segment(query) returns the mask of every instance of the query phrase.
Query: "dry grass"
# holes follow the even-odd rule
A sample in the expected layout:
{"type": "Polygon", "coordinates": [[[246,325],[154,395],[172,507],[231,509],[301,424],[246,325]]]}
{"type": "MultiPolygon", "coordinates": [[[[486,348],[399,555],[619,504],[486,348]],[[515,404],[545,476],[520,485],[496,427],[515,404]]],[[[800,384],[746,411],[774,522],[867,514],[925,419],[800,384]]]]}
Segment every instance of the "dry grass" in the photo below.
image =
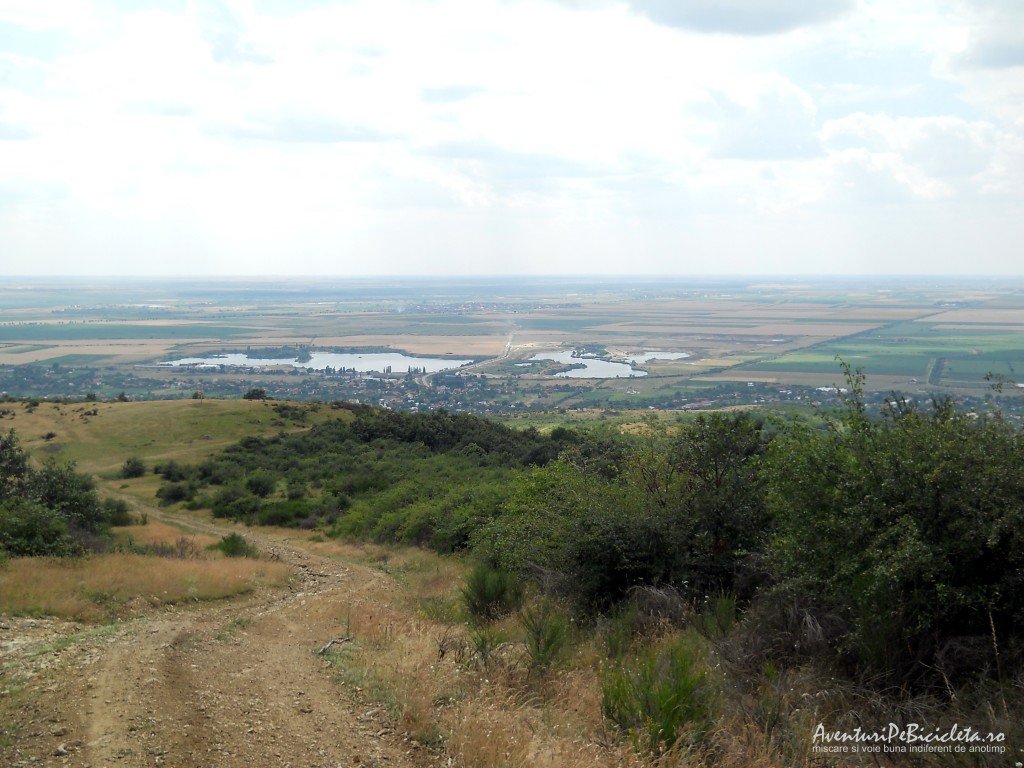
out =
{"type": "MultiPolygon", "coordinates": [[[[270,402],[240,400],[178,400],[114,403],[42,404],[33,410],[21,405],[13,408],[15,416],[0,423],[3,430],[14,428],[23,446],[39,460],[51,457],[76,461],[80,471],[105,475],[116,489],[126,485],[130,491],[156,482],[151,473],[137,480],[122,481],[115,477],[123,462],[131,456],[142,457],[150,468],[154,462],[170,459],[195,464],[243,437],[277,434],[282,428],[273,424],[279,420],[270,402]],[[57,437],[49,441],[41,437],[51,431],[57,437]]],[[[326,419],[344,417],[341,412],[323,408],[309,415],[307,425],[290,426],[285,429],[300,429],[326,419]]]]}
{"type": "Polygon", "coordinates": [[[444,752],[450,765],[477,768],[627,766],[642,764],[628,745],[615,741],[610,744],[600,714],[600,686],[596,655],[586,648],[574,650],[572,661],[564,668],[539,678],[528,674],[516,619],[511,616],[494,627],[500,646],[485,665],[474,652],[470,631],[464,623],[459,595],[466,566],[461,561],[418,550],[324,541],[315,550],[359,562],[381,574],[365,592],[351,594],[340,610],[339,626],[355,640],[331,656],[344,681],[388,708],[406,733],[444,752]]]}
{"type": "Polygon", "coordinates": [[[80,621],[101,621],[136,613],[146,607],[193,601],[212,600],[246,593],[261,585],[282,585],[290,574],[286,565],[238,558],[184,560],[128,554],[105,554],[81,559],[15,558],[0,573],[0,612],[18,615],[50,615],[80,621]]]}
{"type": "Polygon", "coordinates": [[[112,529],[118,540],[126,543],[130,541],[135,544],[143,546],[158,545],[173,545],[182,537],[190,538],[198,549],[204,549],[209,545],[217,543],[218,539],[212,536],[194,533],[166,523],[151,520],[145,525],[139,525],[116,527],[112,529]]]}
{"type": "MultiPolygon", "coordinates": [[[[423,605],[456,604],[465,567],[462,562],[422,551],[325,541],[317,549],[363,564],[382,575],[357,592],[347,595],[338,620],[342,631],[354,639],[330,656],[346,685],[388,709],[404,732],[439,751],[447,765],[463,768],[746,768],[819,768],[823,766],[897,766],[884,756],[862,754],[831,757],[829,764],[811,750],[811,735],[820,721],[845,730],[863,723],[913,721],[932,724],[950,718],[1005,732],[1013,744],[1021,726],[1008,714],[988,713],[975,705],[955,712],[949,703],[926,698],[896,704],[866,689],[828,677],[808,666],[770,671],[725,660],[713,641],[708,645],[707,671],[720,690],[713,728],[700,741],[659,756],[640,753],[601,714],[603,670],[609,662],[602,630],[589,628],[578,633],[562,663],[545,675],[528,674],[519,626],[512,616],[493,626],[496,648],[485,664],[474,648],[472,632],[457,611],[423,610],[423,605]]],[[[949,755],[920,758],[921,766],[943,766],[949,755]]],[[[981,759],[956,764],[984,766],[1002,764],[997,761],[981,759]]],[[[986,694],[979,700],[997,700],[986,694]]]]}

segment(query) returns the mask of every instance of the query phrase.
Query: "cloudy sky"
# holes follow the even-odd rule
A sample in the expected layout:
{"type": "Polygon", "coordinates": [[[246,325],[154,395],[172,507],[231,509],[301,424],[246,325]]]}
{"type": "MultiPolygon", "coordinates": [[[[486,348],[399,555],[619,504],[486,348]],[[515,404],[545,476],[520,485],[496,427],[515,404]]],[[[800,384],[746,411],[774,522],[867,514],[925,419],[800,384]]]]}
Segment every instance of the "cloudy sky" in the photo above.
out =
{"type": "Polygon", "coordinates": [[[0,0],[0,274],[264,274],[759,273],[1024,273],[1024,3],[1020,0],[44,0],[0,0]]]}

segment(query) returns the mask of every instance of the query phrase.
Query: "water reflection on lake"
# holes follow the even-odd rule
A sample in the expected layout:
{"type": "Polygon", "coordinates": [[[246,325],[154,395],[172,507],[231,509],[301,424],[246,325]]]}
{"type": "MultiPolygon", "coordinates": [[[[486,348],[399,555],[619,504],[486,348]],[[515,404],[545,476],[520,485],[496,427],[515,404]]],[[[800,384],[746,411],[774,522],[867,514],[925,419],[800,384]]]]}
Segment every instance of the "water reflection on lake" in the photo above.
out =
{"type": "Polygon", "coordinates": [[[684,359],[691,357],[690,353],[684,352],[674,353],[648,350],[643,352],[629,353],[625,355],[626,359],[636,363],[646,363],[657,360],[662,360],[667,361],[684,359]]]}
{"type": "Polygon", "coordinates": [[[444,358],[414,357],[399,353],[347,353],[313,352],[309,359],[301,362],[294,358],[255,358],[239,353],[187,358],[165,362],[160,365],[176,367],[189,366],[204,368],[217,368],[221,366],[242,367],[276,367],[289,366],[294,368],[323,370],[329,367],[333,369],[354,369],[359,373],[382,372],[389,366],[392,373],[406,373],[411,368],[419,370],[424,369],[430,373],[457,368],[473,362],[473,360],[444,358]]]}
{"type": "Polygon", "coordinates": [[[545,352],[534,355],[530,360],[535,361],[549,360],[565,364],[572,364],[585,366],[554,374],[557,378],[609,378],[640,377],[648,375],[645,371],[637,370],[625,363],[620,363],[602,360],[591,357],[574,357],[571,351],[563,352],[545,352]]]}

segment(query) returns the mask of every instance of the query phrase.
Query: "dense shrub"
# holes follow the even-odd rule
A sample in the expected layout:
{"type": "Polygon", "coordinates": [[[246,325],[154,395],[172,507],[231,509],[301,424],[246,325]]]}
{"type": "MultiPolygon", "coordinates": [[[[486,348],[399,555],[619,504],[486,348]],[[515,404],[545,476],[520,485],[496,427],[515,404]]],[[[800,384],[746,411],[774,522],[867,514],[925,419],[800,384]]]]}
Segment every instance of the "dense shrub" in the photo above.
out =
{"type": "Polygon", "coordinates": [[[297,526],[302,521],[310,516],[310,505],[303,499],[297,500],[286,500],[261,503],[256,514],[256,521],[261,525],[273,525],[287,527],[297,526]]]}
{"type": "Polygon", "coordinates": [[[1022,641],[1021,622],[1024,612],[1024,438],[1000,418],[968,418],[941,402],[929,414],[894,403],[882,421],[868,419],[859,396],[862,378],[852,375],[847,410],[824,431],[792,424],[772,449],[768,474],[769,500],[778,524],[771,555],[784,586],[846,625],[839,649],[851,664],[867,673],[902,683],[931,678],[939,670],[951,679],[959,672],[957,659],[969,657],[954,650],[972,645],[990,649],[984,665],[997,667],[996,646],[1009,666],[1022,641]]]}
{"type": "Polygon", "coordinates": [[[295,500],[304,498],[307,494],[306,482],[295,478],[290,478],[287,483],[286,493],[288,500],[295,500]]]}
{"type": "Polygon", "coordinates": [[[605,611],[638,587],[666,585],[682,590],[694,601],[712,593],[740,589],[751,593],[757,580],[739,577],[749,571],[753,553],[761,551],[770,521],[764,505],[760,466],[767,440],[760,422],[746,414],[715,414],[682,426],[671,437],[651,423],[648,436],[625,447],[612,444],[620,459],[617,468],[591,461],[577,452],[521,478],[510,491],[502,513],[480,526],[470,537],[483,555],[506,569],[524,572],[536,566],[564,575],[563,586],[585,609],[605,611]]]}
{"type": "Polygon", "coordinates": [[[266,497],[273,493],[277,485],[278,479],[275,475],[265,470],[257,470],[249,475],[246,479],[245,484],[249,491],[261,498],[266,497]]]}
{"type": "Polygon", "coordinates": [[[107,518],[91,478],[76,472],[73,464],[59,465],[50,460],[41,469],[32,471],[28,475],[24,484],[24,496],[56,512],[66,520],[70,526],[89,532],[97,532],[106,526],[107,518]]]}
{"type": "Polygon", "coordinates": [[[19,494],[23,489],[24,483],[29,473],[28,458],[27,454],[21,449],[13,429],[6,434],[0,433],[0,501],[19,494]]]}
{"type": "Polygon", "coordinates": [[[692,591],[698,596],[724,590],[740,591],[749,597],[757,583],[750,580],[750,555],[763,550],[770,520],[765,503],[762,462],[769,440],[761,420],[747,412],[703,415],[680,427],[669,448],[669,464],[679,482],[680,508],[675,517],[684,528],[682,545],[685,562],[681,564],[692,591]]]}
{"type": "Polygon", "coordinates": [[[132,518],[130,512],[130,508],[127,502],[121,499],[114,499],[108,498],[103,501],[103,510],[108,524],[114,526],[127,526],[132,524],[132,518]]]}
{"type": "Polygon", "coordinates": [[[716,691],[709,677],[699,641],[694,635],[684,634],[665,644],[646,648],[634,657],[613,665],[606,671],[602,684],[602,713],[629,735],[639,749],[657,753],[672,747],[684,736],[691,742],[698,741],[711,725],[715,713],[716,691]]]}
{"type": "Polygon", "coordinates": [[[183,476],[200,487],[214,484],[234,489],[226,494],[213,494],[211,504],[215,515],[259,523],[259,509],[269,507],[261,519],[285,525],[296,524],[316,515],[318,524],[334,524],[334,533],[376,540],[427,545],[444,552],[467,548],[472,532],[499,514],[512,477],[526,464],[546,462],[579,437],[574,431],[562,429],[550,438],[534,430],[518,431],[470,414],[408,414],[340,403],[337,409],[347,411],[346,418],[315,426],[302,434],[246,439],[194,467],[169,467],[170,476],[183,476]],[[279,506],[277,501],[261,504],[253,498],[272,498],[284,480],[289,501],[309,500],[308,508],[279,506]]]}
{"type": "Polygon", "coordinates": [[[59,513],[40,504],[25,499],[20,500],[9,500],[0,504],[0,551],[4,551],[13,556],[66,555],[72,551],[72,545],[67,535],[68,531],[67,523],[59,513]]]}
{"type": "Polygon", "coordinates": [[[188,479],[190,473],[189,469],[174,460],[173,460],[154,466],[154,473],[160,475],[165,481],[172,482],[180,482],[188,479]]]}
{"type": "Polygon", "coordinates": [[[59,465],[51,460],[38,470],[29,466],[27,454],[22,450],[13,431],[0,435],[0,519],[0,548],[13,555],[51,555],[68,554],[104,546],[104,537],[112,516],[119,514],[119,507],[101,503],[91,478],[76,472],[73,464],[59,465]]]}
{"type": "Polygon", "coordinates": [[[242,520],[247,520],[253,517],[260,508],[260,500],[251,494],[244,488],[238,485],[230,485],[220,489],[215,496],[211,508],[212,513],[215,517],[242,520]]]}
{"type": "Polygon", "coordinates": [[[124,463],[120,471],[121,478],[129,479],[142,477],[146,472],[146,468],[145,464],[140,458],[134,457],[130,457],[124,463]]]}
{"type": "Polygon", "coordinates": [[[488,622],[515,611],[522,602],[523,592],[521,583],[512,575],[507,572],[497,570],[485,564],[479,564],[468,574],[462,594],[470,616],[480,622],[488,622]]]}
{"type": "Polygon", "coordinates": [[[200,464],[196,469],[197,478],[205,484],[222,485],[240,481],[243,475],[243,469],[233,462],[215,459],[211,459],[200,464]]]}
{"type": "Polygon", "coordinates": [[[515,465],[543,465],[557,457],[562,448],[575,437],[575,433],[566,429],[559,431],[557,438],[541,435],[536,429],[514,430],[491,420],[466,413],[451,413],[443,409],[425,413],[405,413],[393,410],[346,404],[346,408],[357,415],[350,429],[363,443],[384,438],[412,444],[420,443],[435,453],[469,449],[473,456],[490,456],[515,465]]]}
{"type": "Polygon", "coordinates": [[[209,549],[222,552],[225,556],[232,557],[246,557],[255,558],[259,556],[258,550],[250,544],[244,537],[237,533],[226,534],[217,544],[210,545],[209,549]]]}
{"type": "Polygon", "coordinates": [[[188,500],[194,497],[196,490],[195,486],[187,482],[174,482],[163,485],[157,492],[157,496],[163,503],[168,505],[188,500]]]}
{"type": "Polygon", "coordinates": [[[636,497],[626,494],[621,487],[609,491],[589,505],[585,513],[572,521],[558,568],[569,576],[564,582],[582,606],[588,609],[604,610],[626,597],[633,588],[644,585],[675,584],[686,587],[689,574],[685,569],[683,534],[684,529],[676,528],[671,517],[662,510],[644,507],[636,497]]]}

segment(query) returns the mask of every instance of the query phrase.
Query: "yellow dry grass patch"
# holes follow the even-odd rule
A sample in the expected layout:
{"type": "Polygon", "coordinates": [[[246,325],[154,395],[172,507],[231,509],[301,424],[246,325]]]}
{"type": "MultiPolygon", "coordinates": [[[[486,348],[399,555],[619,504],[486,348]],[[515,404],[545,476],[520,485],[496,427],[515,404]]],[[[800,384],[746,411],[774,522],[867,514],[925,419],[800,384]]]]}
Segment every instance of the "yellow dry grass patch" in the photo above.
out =
{"type": "Polygon", "coordinates": [[[249,592],[261,585],[283,585],[287,580],[290,571],[286,565],[242,558],[204,559],[185,560],[128,554],[106,554],[79,559],[41,558],[14,558],[0,572],[0,612],[16,615],[47,615],[87,622],[102,621],[137,612],[145,607],[224,598],[249,592]]]}
{"type": "MultiPolygon", "coordinates": [[[[455,765],[495,768],[546,766],[564,768],[636,765],[640,763],[627,744],[609,744],[599,712],[600,690],[597,672],[592,668],[561,671],[544,680],[527,680],[521,667],[510,669],[495,661],[487,668],[465,657],[438,656],[446,637],[465,647],[471,644],[465,626],[443,624],[384,607],[378,602],[356,600],[345,612],[344,624],[355,640],[333,657],[346,679],[391,708],[403,729],[424,743],[441,744],[455,765]]],[[[514,643],[499,653],[509,660],[522,652],[514,643]]]]}
{"type": "MultiPolygon", "coordinates": [[[[0,422],[0,429],[14,428],[24,446],[38,458],[53,456],[59,460],[75,460],[81,471],[112,476],[129,456],[137,456],[148,461],[172,459],[189,463],[203,460],[244,437],[276,434],[281,431],[280,419],[269,402],[240,400],[180,400],[110,403],[43,404],[32,410],[16,405],[13,417],[0,422]],[[46,442],[42,437],[51,431],[57,436],[46,442]]],[[[330,418],[345,418],[344,412],[322,408],[308,415],[306,425],[290,425],[284,429],[302,428],[330,418]]]]}
{"type": "Polygon", "coordinates": [[[191,540],[199,550],[219,541],[216,537],[191,532],[167,523],[150,521],[145,525],[137,525],[118,527],[112,529],[119,540],[126,542],[130,540],[136,544],[145,546],[166,544],[173,545],[183,537],[191,540]]]}
{"type": "MultiPolygon", "coordinates": [[[[325,542],[315,545],[315,551],[380,570],[392,578],[361,581],[365,586],[348,594],[337,610],[340,631],[353,639],[329,655],[344,682],[389,708],[402,729],[422,742],[440,747],[453,765],[487,768],[639,766],[640,761],[628,744],[610,743],[600,713],[600,686],[597,665],[573,663],[541,678],[529,677],[521,662],[524,652],[514,617],[497,625],[505,640],[495,655],[502,657],[485,666],[473,658],[471,632],[454,608],[461,606],[460,592],[467,564],[457,558],[443,557],[420,550],[357,543],[325,542]]],[[[581,653],[594,654],[587,648],[571,653],[577,663],[581,653]]]]}

